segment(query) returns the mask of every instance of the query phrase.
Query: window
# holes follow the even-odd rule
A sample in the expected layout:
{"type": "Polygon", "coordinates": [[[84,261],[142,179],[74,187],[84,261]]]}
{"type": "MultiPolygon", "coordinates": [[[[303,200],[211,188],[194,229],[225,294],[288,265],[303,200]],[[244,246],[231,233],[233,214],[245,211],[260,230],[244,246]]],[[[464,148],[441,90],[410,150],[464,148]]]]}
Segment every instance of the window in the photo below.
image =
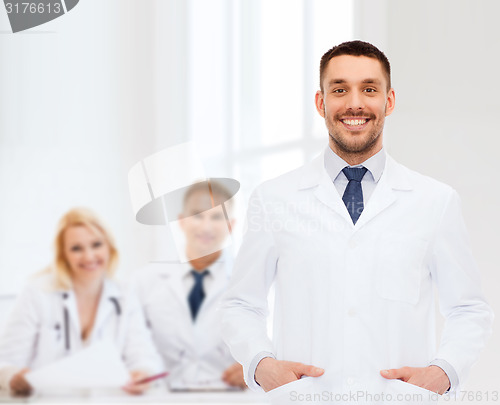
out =
{"type": "MultiPolygon", "coordinates": [[[[189,139],[195,141],[206,160],[207,172],[213,176],[231,176],[241,182],[240,202],[246,203],[252,190],[262,181],[280,175],[309,161],[323,150],[327,142],[327,134],[323,119],[316,113],[313,96],[319,87],[319,62],[322,54],[336,44],[353,38],[353,2],[325,0],[244,0],[235,2],[194,0],[190,2],[188,44],[190,52],[188,60],[189,139]]],[[[245,214],[242,207],[239,217],[245,214]]]]}

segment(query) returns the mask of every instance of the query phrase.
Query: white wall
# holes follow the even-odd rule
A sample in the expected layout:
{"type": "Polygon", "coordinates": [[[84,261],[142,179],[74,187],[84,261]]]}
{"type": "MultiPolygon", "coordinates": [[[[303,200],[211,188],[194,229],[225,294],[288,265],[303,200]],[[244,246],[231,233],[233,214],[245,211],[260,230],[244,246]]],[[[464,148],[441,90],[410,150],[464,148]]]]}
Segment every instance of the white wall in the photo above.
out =
{"type": "Polygon", "coordinates": [[[45,267],[51,259],[52,240],[58,218],[71,206],[87,206],[96,210],[110,226],[116,236],[121,256],[120,274],[125,274],[149,261],[155,250],[155,229],[137,224],[134,219],[128,195],[127,171],[139,160],[163,147],[183,141],[186,123],[183,74],[186,69],[184,3],[179,1],[139,2],[133,0],[82,1],[66,15],[40,27],[16,34],[9,33],[7,14],[0,10],[0,146],[0,186],[2,193],[0,204],[0,295],[11,295],[19,291],[28,275],[45,267]]]}
{"type": "MultiPolygon", "coordinates": [[[[498,179],[498,155],[500,148],[500,129],[497,123],[500,106],[498,95],[499,86],[500,58],[498,51],[500,2],[492,0],[484,1],[431,0],[409,1],[387,0],[381,1],[357,0],[355,15],[361,16],[356,25],[357,37],[380,45],[391,62],[393,86],[396,92],[396,111],[388,118],[385,133],[387,150],[399,161],[411,168],[452,185],[461,195],[466,222],[470,232],[472,245],[482,276],[485,295],[497,314],[500,315],[500,298],[497,292],[500,281],[498,250],[500,221],[500,191],[498,179]]],[[[468,389],[493,391],[499,389],[500,335],[497,330],[470,376],[468,389]]]]}

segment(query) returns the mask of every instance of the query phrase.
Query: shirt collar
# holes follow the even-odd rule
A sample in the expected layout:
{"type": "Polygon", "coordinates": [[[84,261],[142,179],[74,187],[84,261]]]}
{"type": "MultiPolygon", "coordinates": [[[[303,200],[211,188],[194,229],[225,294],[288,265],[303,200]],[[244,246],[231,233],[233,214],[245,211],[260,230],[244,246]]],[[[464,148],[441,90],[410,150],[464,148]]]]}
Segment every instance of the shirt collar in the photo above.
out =
{"type": "Polygon", "coordinates": [[[356,167],[363,166],[367,168],[375,183],[379,181],[385,167],[386,155],[384,148],[369,158],[365,161],[358,165],[351,166],[335,153],[334,153],[329,146],[324,156],[324,165],[327,172],[332,181],[335,181],[345,167],[356,167]]]}
{"type": "MultiPolygon", "coordinates": [[[[225,272],[224,263],[224,251],[216,261],[205,269],[209,271],[208,276],[218,277],[219,274],[225,272]]],[[[182,263],[182,277],[184,278],[191,277],[191,272],[193,268],[189,262],[185,262],[187,263],[182,263]]]]}
{"type": "MultiPolygon", "coordinates": [[[[103,280],[102,293],[101,295],[106,298],[121,298],[122,294],[121,288],[120,288],[118,283],[113,279],[106,276],[103,280]]],[[[42,287],[45,291],[61,293],[62,294],[73,295],[74,293],[73,288],[66,288],[58,286],[57,284],[55,275],[49,273],[47,281],[42,287]]]]}

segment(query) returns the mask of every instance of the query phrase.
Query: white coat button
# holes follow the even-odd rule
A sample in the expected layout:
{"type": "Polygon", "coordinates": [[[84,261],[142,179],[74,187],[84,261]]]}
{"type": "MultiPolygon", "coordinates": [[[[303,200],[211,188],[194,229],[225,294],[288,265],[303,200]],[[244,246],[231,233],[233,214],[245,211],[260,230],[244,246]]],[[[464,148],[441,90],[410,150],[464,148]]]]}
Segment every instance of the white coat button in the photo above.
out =
{"type": "Polygon", "coordinates": [[[354,383],[354,379],[351,377],[350,376],[347,380],[347,384],[349,385],[353,385],[354,383]]]}
{"type": "Polygon", "coordinates": [[[348,310],[348,315],[351,317],[355,317],[357,315],[357,311],[353,308],[352,308],[348,310]]]}
{"type": "Polygon", "coordinates": [[[356,241],[352,240],[350,240],[348,246],[349,244],[349,248],[353,249],[357,247],[357,245],[356,241]]]}

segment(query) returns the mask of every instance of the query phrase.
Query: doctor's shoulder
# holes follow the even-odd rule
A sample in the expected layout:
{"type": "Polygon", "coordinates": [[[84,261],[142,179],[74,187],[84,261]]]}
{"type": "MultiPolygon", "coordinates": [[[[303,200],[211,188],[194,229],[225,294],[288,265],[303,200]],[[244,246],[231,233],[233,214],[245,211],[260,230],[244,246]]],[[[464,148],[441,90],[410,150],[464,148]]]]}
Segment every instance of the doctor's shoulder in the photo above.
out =
{"type": "Polygon", "coordinates": [[[25,283],[22,294],[29,295],[37,299],[46,299],[62,293],[68,289],[62,286],[50,267],[45,269],[30,276],[25,283]]]}
{"type": "Polygon", "coordinates": [[[113,278],[109,278],[105,281],[108,285],[108,289],[110,286],[115,297],[116,297],[120,307],[119,312],[123,312],[125,316],[129,310],[135,310],[139,306],[139,302],[137,293],[134,287],[129,280],[125,280],[113,278]]]}
{"type": "Polygon", "coordinates": [[[40,326],[54,316],[54,306],[61,302],[59,298],[61,293],[58,289],[53,275],[47,271],[43,271],[30,276],[17,296],[15,304],[11,314],[12,321],[14,322],[21,317],[28,323],[34,326],[36,325],[40,326]]]}
{"type": "Polygon", "coordinates": [[[440,201],[444,203],[453,195],[458,196],[457,191],[451,186],[435,178],[416,171],[396,162],[397,165],[404,174],[410,181],[413,186],[415,191],[420,193],[425,194],[426,198],[431,199],[437,202],[440,201]]]}
{"type": "Polygon", "coordinates": [[[165,270],[165,263],[150,263],[133,271],[126,281],[126,286],[135,293],[143,306],[154,296],[155,291],[163,287],[163,283],[165,270]]]}
{"type": "Polygon", "coordinates": [[[302,179],[313,171],[314,171],[317,165],[317,158],[313,161],[305,164],[299,167],[275,177],[264,181],[255,188],[252,194],[254,196],[258,195],[263,197],[267,200],[268,199],[280,198],[296,192],[300,186],[302,179]]]}

